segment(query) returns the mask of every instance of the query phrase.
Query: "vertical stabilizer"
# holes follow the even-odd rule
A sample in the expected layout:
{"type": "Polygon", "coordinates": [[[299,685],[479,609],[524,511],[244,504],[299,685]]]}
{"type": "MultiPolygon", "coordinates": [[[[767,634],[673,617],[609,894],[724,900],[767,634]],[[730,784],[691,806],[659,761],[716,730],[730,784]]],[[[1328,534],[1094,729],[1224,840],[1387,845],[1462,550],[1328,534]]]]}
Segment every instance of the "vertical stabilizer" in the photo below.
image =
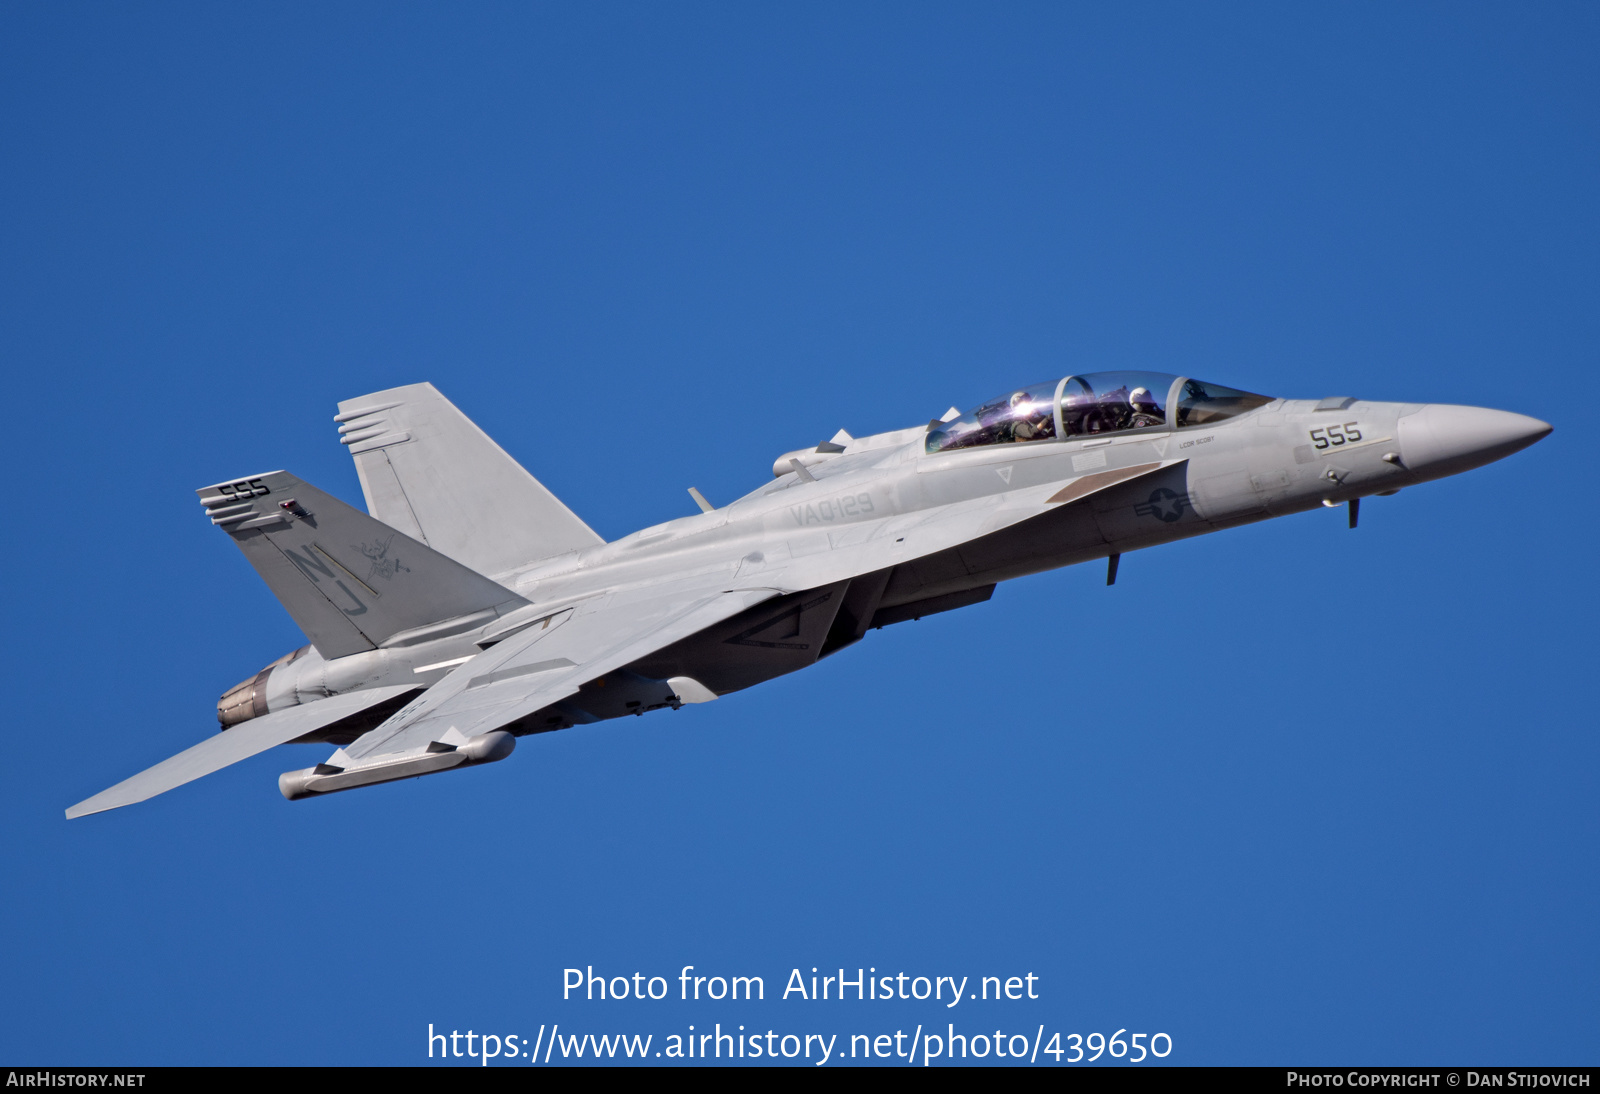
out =
{"type": "Polygon", "coordinates": [[[351,448],[370,515],[485,575],[501,574],[539,559],[605,542],[428,382],[389,389],[339,403],[340,440],[351,448]]]}
{"type": "Polygon", "coordinates": [[[203,488],[197,492],[212,522],[226,531],[324,658],[329,660],[378,648],[398,634],[437,623],[477,616],[477,623],[492,621],[497,611],[512,610],[528,603],[514,592],[325,493],[288,472],[278,471],[203,488]]]}

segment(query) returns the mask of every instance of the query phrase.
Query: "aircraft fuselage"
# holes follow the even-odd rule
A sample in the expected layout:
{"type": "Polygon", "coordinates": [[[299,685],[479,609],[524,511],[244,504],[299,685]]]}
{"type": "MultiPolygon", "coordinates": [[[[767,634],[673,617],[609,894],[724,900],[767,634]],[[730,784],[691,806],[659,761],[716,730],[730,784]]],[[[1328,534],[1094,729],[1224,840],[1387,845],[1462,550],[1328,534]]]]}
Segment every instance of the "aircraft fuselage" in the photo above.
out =
{"type": "MultiPolygon", "coordinates": [[[[719,695],[809,665],[878,627],[987,600],[998,581],[1100,559],[1246,523],[1385,493],[1492,462],[1549,433],[1546,423],[1510,412],[1434,404],[1277,399],[1212,425],[1153,427],[1135,431],[928,452],[920,430],[904,430],[789,473],[727,506],[647,528],[611,543],[547,559],[496,578],[532,603],[518,613],[548,616],[604,598],[608,591],[672,574],[725,573],[730,586],[771,585],[785,595],[650,656],[581,695],[524,720],[517,732],[530,732],[678,704],[665,679],[689,676],[719,695]],[[861,563],[840,579],[841,560],[855,554],[861,563]]],[[[507,624],[496,616],[462,620],[460,632],[435,636],[325,662],[312,651],[263,680],[264,705],[272,710],[357,688],[404,683],[428,686],[483,648],[483,638],[507,624]]]]}

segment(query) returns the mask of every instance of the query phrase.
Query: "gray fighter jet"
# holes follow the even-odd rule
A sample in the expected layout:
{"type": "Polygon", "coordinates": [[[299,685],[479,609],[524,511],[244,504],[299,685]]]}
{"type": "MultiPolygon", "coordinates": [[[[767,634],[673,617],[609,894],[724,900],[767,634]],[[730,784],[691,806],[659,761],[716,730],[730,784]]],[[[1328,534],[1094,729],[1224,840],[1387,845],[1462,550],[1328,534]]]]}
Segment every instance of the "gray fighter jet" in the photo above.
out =
{"type": "Polygon", "coordinates": [[[282,795],[295,799],[505,759],[521,736],[708,701],[812,664],[859,641],[867,631],[988,600],[999,580],[1105,558],[1109,585],[1125,552],[1320,506],[1346,505],[1354,528],[1360,500],[1480,466],[1532,444],[1552,427],[1520,414],[1466,406],[1272,398],[1186,377],[1126,371],[1069,376],[1016,387],[964,414],[955,409],[923,426],[856,438],[842,430],[827,442],[779,455],[768,483],[720,509],[690,488],[700,512],[606,543],[428,383],[396,388],[340,403],[339,436],[354,456],[368,511],[363,513],[285,471],[236,478],[197,491],[208,518],[231,538],[310,640],[221,696],[219,734],[65,811],[70,818],[138,802],[284,742],[324,742],[338,746],[324,763],[279,777],[282,795]]]}

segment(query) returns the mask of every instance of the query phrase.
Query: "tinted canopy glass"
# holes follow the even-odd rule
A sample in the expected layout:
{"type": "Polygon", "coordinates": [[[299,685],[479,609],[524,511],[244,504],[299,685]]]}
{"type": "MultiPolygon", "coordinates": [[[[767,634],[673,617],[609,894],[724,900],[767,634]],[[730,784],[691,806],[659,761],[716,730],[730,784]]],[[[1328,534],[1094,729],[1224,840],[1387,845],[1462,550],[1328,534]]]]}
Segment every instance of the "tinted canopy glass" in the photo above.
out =
{"type": "Polygon", "coordinates": [[[1272,397],[1242,391],[1195,379],[1185,379],[1177,404],[1176,425],[1180,428],[1213,424],[1272,402],[1272,397]]]}
{"type": "Polygon", "coordinates": [[[1019,387],[983,404],[952,421],[931,426],[926,443],[926,451],[935,452],[1002,443],[1027,442],[1055,438],[1056,423],[1052,402],[1060,380],[1052,379],[1019,387]]]}
{"type": "Polygon", "coordinates": [[[1170,374],[1141,371],[1106,371],[1019,386],[953,420],[930,425],[925,450],[931,453],[980,446],[1073,438],[1177,426],[1182,427],[1212,424],[1271,402],[1271,398],[1184,377],[1175,408],[1168,408],[1168,398],[1179,378],[1170,374]]]}
{"type": "Polygon", "coordinates": [[[1166,422],[1166,400],[1176,377],[1162,373],[1125,371],[1088,374],[1021,385],[951,421],[931,426],[926,445],[928,453],[987,445],[1026,442],[1164,426],[1166,422]]]}
{"type": "Polygon", "coordinates": [[[1165,426],[1168,394],[1177,377],[1161,373],[1137,371],[1115,371],[1069,377],[1062,389],[1060,402],[1064,435],[1068,437],[1099,434],[1165,426]]]}

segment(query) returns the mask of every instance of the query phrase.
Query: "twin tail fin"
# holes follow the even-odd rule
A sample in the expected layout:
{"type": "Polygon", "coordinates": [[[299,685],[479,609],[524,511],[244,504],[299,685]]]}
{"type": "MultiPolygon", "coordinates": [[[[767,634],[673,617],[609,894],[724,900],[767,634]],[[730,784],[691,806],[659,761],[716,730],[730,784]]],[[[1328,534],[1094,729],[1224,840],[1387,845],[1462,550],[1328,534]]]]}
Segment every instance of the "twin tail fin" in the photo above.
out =
{"type": "Polygon", "coordinates": [[[407,631],[496,608],[510,610],[527,602],[514,592],[398,530],[355,509],[283,470],[204,487],[197,492],[213,523],[224,529],[326,660],[375,649],[407,631]]]}
{"type": "Polygon", "coordinates": [[[604,540],[429,383],[420,383],[376,392],[339,402],[340,437],[353,456],[370,514],[417,540],[485,575],[498,576],[534,561],[602,544],[604,540]]]}

